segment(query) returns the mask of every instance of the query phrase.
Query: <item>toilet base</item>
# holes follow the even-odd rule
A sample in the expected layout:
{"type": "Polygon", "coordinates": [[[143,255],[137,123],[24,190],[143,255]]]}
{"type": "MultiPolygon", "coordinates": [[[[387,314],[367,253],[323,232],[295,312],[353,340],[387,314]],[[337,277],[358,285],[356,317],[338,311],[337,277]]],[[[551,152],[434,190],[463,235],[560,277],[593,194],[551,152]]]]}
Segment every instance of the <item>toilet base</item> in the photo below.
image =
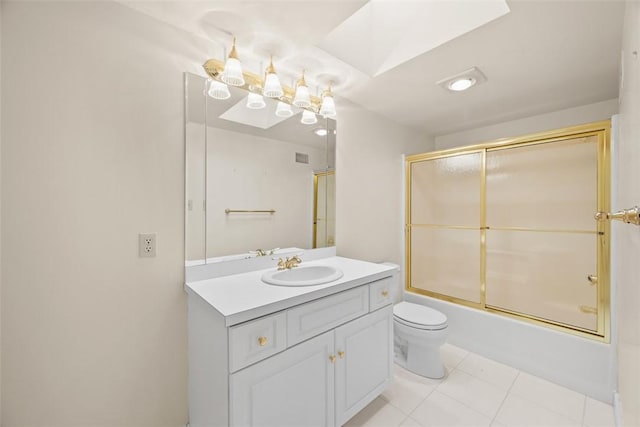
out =
{"type": "Polygon", "coordinates": [[[445,341],[449,331],[446,329],[432,331],[416,330],[394,322],[394,359],[396,363],[409,371],[421,376],[433,379],[441,379],[446,375],[446,371],[440,355],[440,347],[445,341]]]}
{"type": "Polygon", "coordinates": [[[444,377],[446,373],[446,371],[440,355],[439,347],[424,347],[415,345],[411,345],[408,349],[405,367],[408,370],[418,375],[433,379],[440,379],[444,377]]]}

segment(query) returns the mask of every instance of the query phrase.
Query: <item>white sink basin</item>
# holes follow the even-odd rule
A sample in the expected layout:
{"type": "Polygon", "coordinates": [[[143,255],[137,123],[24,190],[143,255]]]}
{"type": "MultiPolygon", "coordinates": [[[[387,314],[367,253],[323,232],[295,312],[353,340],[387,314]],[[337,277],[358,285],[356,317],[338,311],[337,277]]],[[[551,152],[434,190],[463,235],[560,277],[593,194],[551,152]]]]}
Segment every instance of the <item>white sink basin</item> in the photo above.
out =
{"type": "Polygon", "coordinates": [[[337,280],[343,276],[343,272],[335,267],[329,266],[304,266],[295,268],[288,270],[282,270],[268,271],[262,275],[261,280],[268,284],[280,286],[290,286],[294,287],[303,286],[309,286],[323,284],[337,280]]]}

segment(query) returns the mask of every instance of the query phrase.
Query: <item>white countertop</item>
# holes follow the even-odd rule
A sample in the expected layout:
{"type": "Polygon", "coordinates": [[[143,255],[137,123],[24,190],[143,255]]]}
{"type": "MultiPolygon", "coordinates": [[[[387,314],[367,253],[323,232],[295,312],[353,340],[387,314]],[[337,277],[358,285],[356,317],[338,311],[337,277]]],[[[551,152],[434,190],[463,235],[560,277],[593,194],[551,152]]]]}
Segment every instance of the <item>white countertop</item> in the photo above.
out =
{"type": "Polygon", "coordinates": [[[329,265],[340,269],[343,273],[343,277],[333,282],[319,285],[299,287],[269,285],[261,281],[261,276],[267,271],[276,270],[275,265],[271,268],[185,283],[187,292],[199,296],[225,317],[226,326],[230,326],[285,309],[319,298],[349,289],[370,282],[391,276],[395,271],[391,266],[335,256],[311,261],[303,261],[299,266],[324,265],[329,265]]]}

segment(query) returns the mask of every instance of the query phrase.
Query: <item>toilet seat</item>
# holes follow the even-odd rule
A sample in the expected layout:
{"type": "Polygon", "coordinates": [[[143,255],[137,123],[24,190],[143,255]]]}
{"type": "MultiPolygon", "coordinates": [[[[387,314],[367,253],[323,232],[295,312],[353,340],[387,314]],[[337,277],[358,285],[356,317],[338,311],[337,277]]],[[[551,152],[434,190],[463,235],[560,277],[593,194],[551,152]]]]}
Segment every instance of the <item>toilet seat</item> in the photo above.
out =
{"type": "Polygon", "coordinates": [[[429,307],[407,302],[400,302],[393,307],[394,320],[409,327],[425,330],[440,330],[447,327],[447,317],[442,313],[429,307]]]}

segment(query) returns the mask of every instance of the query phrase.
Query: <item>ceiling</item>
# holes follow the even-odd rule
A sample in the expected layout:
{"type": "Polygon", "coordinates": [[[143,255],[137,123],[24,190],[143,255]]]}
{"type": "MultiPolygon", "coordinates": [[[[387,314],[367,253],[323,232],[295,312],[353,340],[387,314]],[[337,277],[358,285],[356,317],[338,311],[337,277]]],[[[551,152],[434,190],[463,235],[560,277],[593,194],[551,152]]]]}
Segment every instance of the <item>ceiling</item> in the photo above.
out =
{"type": "Polygon", "coordinates": [[[312,90],[318,92],[333,80],[337,104],[344,98],[420,132],[434,136],[616,98],[618,94],[618,70],[621,45],[624,2],[616,0],[451,0],[444,2],[433,0],[354,0],[332,1],[321,0],[187,1],[150,1],[120,0],[123,4],[191,33],[211,40],[212,56],[222,60],[234,34],[240,58],[247,69],[257,72],[266,65],[264,61],[271,53],[282,82],[291,86],[303,67],[312,90]],[[488,80],[462,93],[447,92],[435,82],[477,66],[488,80]]]}

